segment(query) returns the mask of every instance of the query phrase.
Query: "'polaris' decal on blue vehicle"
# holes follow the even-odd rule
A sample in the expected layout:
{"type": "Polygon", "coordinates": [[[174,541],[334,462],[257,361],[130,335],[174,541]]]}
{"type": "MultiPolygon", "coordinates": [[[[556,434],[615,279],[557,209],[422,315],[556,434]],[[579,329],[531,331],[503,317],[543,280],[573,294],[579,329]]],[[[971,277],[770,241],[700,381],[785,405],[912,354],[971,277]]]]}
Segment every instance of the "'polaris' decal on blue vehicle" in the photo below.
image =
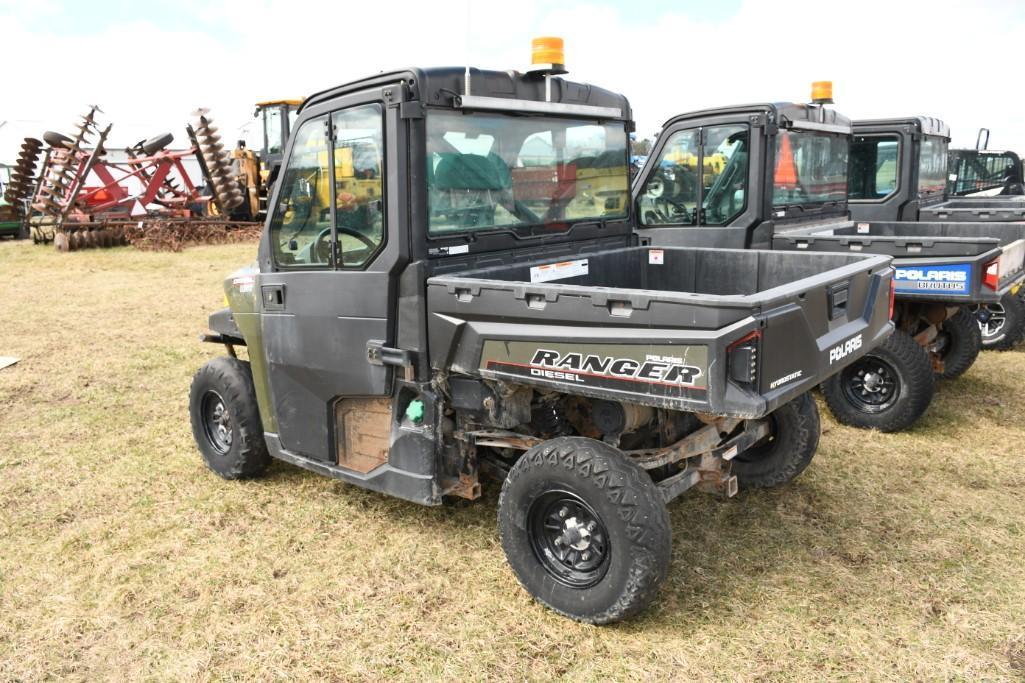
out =
{"type": "Polygon", "coordinates": [[[969,295],[972,269],[971,264],[955,264],[942,266],[920,266],[896,267],[894,277],[895,291],[899,293],[919,293],[932,292],[959,295],[969,295]]]}

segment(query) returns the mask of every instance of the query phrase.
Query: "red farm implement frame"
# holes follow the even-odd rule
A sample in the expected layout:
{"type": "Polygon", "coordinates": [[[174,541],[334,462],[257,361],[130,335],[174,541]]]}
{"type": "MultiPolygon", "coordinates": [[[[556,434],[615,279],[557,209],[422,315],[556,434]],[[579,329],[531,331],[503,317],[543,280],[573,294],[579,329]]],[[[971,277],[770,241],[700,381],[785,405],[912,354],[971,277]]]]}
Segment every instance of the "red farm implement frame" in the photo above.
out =
{"type": "Polygon", "coordinates": [[[31,200],[25,218],[37,243],[53,241],[58,250],[66,251],[93,246],[110,246],[128,242],[127,225],[133,225],[132,234],[138,236],[149,221],[158,221],[165,231],[170,222],[202,224],[207,229],[243,201],[243,194],[231,174],[230,162],[205,111],[197,112],[197,128],[186,127],[191,146],[183,150],[166,149],[174,139],[171,134],[160,135],[115,153],[108,151],[107,141],[112,125],[101,127],[95,121],[99,108],[94,106],[79,120],[74,137],[48,131],[43,137],[48,146],[40,172],[31,193],[24,192],[31,200]],[[203,178],[203,189],[197,186],[185,168],[188,161],[195,161],[203,178]]]}

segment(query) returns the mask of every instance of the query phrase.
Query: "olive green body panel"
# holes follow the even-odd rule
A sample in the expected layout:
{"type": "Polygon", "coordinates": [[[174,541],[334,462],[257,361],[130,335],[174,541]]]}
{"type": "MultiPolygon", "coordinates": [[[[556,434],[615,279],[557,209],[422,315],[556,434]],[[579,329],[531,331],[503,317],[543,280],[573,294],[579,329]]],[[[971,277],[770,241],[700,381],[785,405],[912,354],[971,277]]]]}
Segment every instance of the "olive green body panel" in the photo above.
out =
{"type": "Polygon", "coordinates": [[[258,294],[260,273],[255,262],[231,274],[224,281],[225,295],[234,320],[246,343],[261,420],[265,431],[276,433],[278,429],[277,420],[272,402],[261,326],[258,294]]]}

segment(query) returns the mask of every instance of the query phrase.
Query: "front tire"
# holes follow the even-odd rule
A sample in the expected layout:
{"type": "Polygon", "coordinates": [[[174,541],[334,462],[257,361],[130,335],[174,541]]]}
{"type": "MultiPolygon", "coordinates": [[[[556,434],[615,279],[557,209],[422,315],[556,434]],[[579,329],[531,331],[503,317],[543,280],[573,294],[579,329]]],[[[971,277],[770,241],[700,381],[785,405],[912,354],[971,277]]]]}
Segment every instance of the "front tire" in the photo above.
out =
{"type": "Polygon", "coordinates": [[[190,414],[194,438],[205,462],[210,469],[223,478],[231,480],[257,477],[264,473],[270,461],[264,437],[249,363],[231,357],[221,356],[208,361],[195,375],[190,390],[190,414]]]}
{"type": "Polygon", "coordinates": [[[822,386],[823,395],[831,412],[840,423],[860,428],[873,428],[885,432],[900,431],[910,426],[922,416],[931,402],[934,392],[934,374],[929,353],[905,332],[897,329],[884,343],[824,382],[822,386]]]}
{"type": "Polygon", "coordinates": [[[1018,294],[1005,294],[999,303],[980,306],[976,308],[976,314],[982,314],[985,319],[979,318],[978,323],[980,328],[982,349],[1003,351],[1011,349],[1020,344],[1025,338],[1025,302],[1020,291],[1018,294]]]}
{"type": "Polygon", "coordinates": [[[943,379],[954,379],[965,373],[976,360],[982,347],[981,331],[977,319],[968,309],[962,309],[957,313],[943,322],[936,341],[937,351],[943,362],[943,371],[936,374],[943,379]]]}
{"type": "Polygon", "coordinates": [[[737,476],[738,484],[743,487],[771,488],[780,486],[793,480],[807,468],[816,453],[820,434],[820,419],[817,406],[809,391],[778,408],[768,416],[771,428],[771,435],[767,440],[737,455],[732,461],[731,472],[737,476]]]}
{"type": "Polygon", "coordinates": [[[536,600],[572,619],[594,624],[613,623],[637,613],[653,600],[669,571],[671,540],[668,512],[660,491],[647,472],[609,444],[582,437],[557,437],[527,451],[512,468],[503,485],[499,501],[499,531],[507,560],[522,585],[536,600]]]}

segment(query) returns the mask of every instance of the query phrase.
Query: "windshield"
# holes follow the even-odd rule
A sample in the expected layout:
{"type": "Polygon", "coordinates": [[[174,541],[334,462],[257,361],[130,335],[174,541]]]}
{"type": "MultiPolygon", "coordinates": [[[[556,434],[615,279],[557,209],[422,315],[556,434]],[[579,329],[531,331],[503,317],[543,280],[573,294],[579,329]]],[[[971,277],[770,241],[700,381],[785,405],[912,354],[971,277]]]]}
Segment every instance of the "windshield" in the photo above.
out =
{"type": "Polygon", "coordinates": [[[845,200],[847,195],[848,139],[844,136],[815,132],[780,131],[776,137],[773,197],[773,206],[801,205],[845,200]]]}
{"type": "Polygon", "coordinates": [[[427,118],[427,179],[429,203],[429,234],[439,235],[504,228],[530,228],[565,229],[574,222],[627,216],[629,178],[626,129],[623,122],[608,123],[503,114],[465,114],[457,112],[431,112],[427,118]]]}
{"type": "Polygon", "coordinates": [[[919,163],[918,186],[918,195],[922,195],[938,193],[944,193],[946,186],[948,164],[947,159],[947,139],[935,137],[924,137],[921,143],[919,163]]]}

